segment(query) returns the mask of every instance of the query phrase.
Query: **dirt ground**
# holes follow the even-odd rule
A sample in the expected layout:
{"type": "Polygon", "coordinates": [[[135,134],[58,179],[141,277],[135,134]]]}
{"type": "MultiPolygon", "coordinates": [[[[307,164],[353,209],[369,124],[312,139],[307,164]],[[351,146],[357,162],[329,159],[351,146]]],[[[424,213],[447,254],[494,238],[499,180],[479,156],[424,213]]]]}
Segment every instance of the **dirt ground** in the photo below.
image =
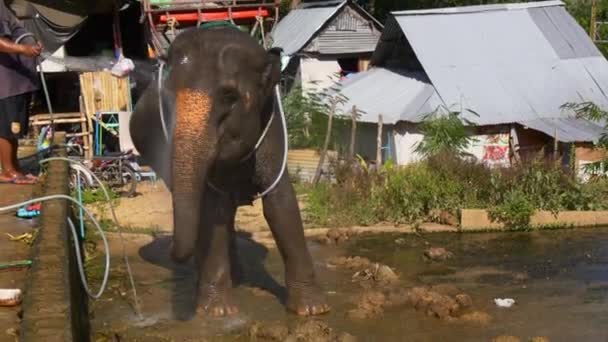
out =
{"type": "MultiPolygon", "coordinates": [[[[123,228],[134,232],[153,231],[171,233],[173,229],[173,214],[171,202],[171,195],[167,188],[161,180],[156,182],[142,182],[138,184],[137,196],[130,198],[121,198],[116,205],[115,209],[118,220],[123,228]]],[[[236,223],[237,231],[251,234],[255,240],[269,247],[274,244],[270,231],[263,215],[262,201],[258,200],[251,206],[240,207],[237,212],[236,223]]],[[[343,235],[357,235],[370,232],[379,233],[411,233],[416,231],[413,227],[407,226],[377,225],[379,226],[332,228],[306,226],[306,237],[313,238],[322,238],[327,235],[341,230],[343,235]]],[[[456,227],[432,223],[424,223],[419,227],[419,231],[432,232],[449,232],[457,231],[456,227]]],[[[87,207],[100,219],[110,219],[111,215],[108,206],[102,203],[95,203],[87,207]]],[[[306,203],[300,202],[301,211],[306,203]]]]}
{"type": "MultiPolygon", "coordinates": [[[[156,229],[163,232],[172,232],[173,228],[173,213],[171,203],[171,195],[164,183],[160,181],[155,182],[140,182],[137,189],[138,195],[132,198],[121,198],[115,210],[120,224],[127,228],[137,228],[156,229]]],[[[239,208],[237,215],[237,230],[252,233],[269,230],[262,213],[262,208],[261,201],[258,200],[251,206],[239,208]]],[[[110,213],[105,205],[99,204],[93,204],[88,207],[97,215],[101,214],[106,218],[110,218],[110,213]]]]}
{"type": "MultiPolygon", "coordinates": [[[[34,237],[35,231],[39,224],[38,219],[29,220],[16,218],[13,211],[6,213],[0,214],[0,230],[3,234],[0,237],[0,263],[8,263],[28,259],[30,255],[30,247],[27,243],[29,239],[34,237]],[[33,234],[24,239],[13,242],[8,234],[17,237],[24,237],[24,234],[33,234]]],[[[19,327],[21,306],[20,305],[13,307],[4,307],[0,308],[0,325],[4,328],[0,333],[0,341],[15,341],[19,327]]],[[[14,185],[2,184],[0,187],[0,206],[10,205],[22,201],[29,199],[36,190],[35,186],[27,185],[14,185]]],[[[0,289],[19,289],[24,290],[27,273],[27,268],[13,268],[0,271],[0,289]]]]}

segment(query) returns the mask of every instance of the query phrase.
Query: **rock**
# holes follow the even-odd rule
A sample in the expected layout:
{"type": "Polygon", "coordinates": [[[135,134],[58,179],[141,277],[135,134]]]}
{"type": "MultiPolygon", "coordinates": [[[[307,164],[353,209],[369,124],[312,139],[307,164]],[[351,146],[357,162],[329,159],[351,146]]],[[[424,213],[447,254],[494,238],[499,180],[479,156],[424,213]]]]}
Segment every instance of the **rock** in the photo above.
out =
{"type": "Polygon", "coordinates": [[[464,314],[459,317],[460,320],[469,323],[473,323],[477,324],[486,325],[490,323],[492,319],[490,315],[484,312],[479,311],[475,311],[470,313],[464,314]]]}
{"type": "Polygon", "coordinates": [[[461,308],[467,308],[472,306],[472,300],[470,296],[466,294],[460,293],[462,294],[457,294],[455,297],[456,302],[458,303],[461,308]]]}
{"type": "Polygon", "coordinates": [[[254,324],[250,327],[249,334],[251,338],[258,338],[271,340],[276,341],[284,341],[288,337],[289,333],[289,329],[285,326],[279,323],[270,323],[266,324],[254,324]]]}
{"type": "Polygon", "coordinates": [[[446,248],[438,247],[431,247],[424,252],[424,256],[433,261],[444,261],[454,256],[453,255],[453,254],[445,249],[446,248]]]}
{"type": "Polygon", "coordinates": [[[514,336],[501,335],[501,336],[496,337],[491,341],[494,342],[520,342],[520,339],[514,336]]]}

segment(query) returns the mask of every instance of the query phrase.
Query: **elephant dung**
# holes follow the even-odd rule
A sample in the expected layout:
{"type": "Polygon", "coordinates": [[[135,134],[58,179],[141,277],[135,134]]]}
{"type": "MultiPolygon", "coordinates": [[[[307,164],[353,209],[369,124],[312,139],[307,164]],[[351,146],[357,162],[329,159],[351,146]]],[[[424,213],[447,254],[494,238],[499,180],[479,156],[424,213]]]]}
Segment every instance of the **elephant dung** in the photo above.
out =
{"type": "Polygon", "coordinates": [[[435,261],[444,261],[453,257],[453,253],[452,253],[441,247],[431,247],[424,252],[424,256],[430,260],[435,261]]]}

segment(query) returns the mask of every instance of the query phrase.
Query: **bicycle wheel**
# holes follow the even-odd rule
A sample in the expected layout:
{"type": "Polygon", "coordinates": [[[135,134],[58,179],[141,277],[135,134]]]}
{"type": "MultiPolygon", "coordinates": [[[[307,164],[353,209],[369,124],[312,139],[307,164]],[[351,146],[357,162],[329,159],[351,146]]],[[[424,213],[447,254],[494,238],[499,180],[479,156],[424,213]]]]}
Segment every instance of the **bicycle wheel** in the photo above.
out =
{"type": "Polygon", "coordinates": [[[137,183],[137,179],[135,171],[129,165],[123,164],[121,168],[121,173],[120,171],[123,186],[124,196],[129,197],[133,197],[136,193],[137,183]]]}

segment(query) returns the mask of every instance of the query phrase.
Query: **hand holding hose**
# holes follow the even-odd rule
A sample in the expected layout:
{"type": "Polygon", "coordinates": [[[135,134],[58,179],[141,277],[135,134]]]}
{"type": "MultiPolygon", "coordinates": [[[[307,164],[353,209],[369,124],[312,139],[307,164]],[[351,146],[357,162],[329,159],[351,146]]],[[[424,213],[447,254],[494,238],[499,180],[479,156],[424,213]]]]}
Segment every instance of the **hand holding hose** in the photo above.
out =
{"type": "Polygon", "coordinates": [[[37,57],[41,54],[42,50],[42,46],[40,43],[36,43],[36,45],[32,45],[20,44],[19,47],[19,53],[28,57],[37,57]]]}

